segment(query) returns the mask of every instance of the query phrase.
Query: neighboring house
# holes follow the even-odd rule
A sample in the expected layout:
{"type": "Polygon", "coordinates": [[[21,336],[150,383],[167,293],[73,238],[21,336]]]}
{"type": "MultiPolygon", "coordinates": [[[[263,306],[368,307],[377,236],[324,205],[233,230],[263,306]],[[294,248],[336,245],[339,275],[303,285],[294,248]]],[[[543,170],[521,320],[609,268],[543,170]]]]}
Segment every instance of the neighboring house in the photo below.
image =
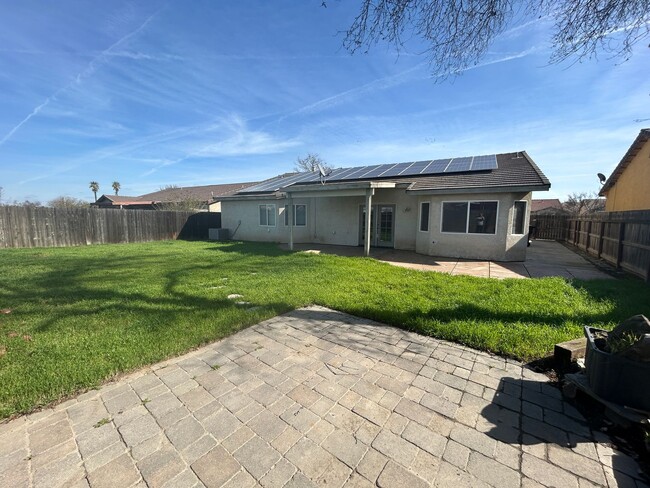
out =
{"type": "Polygon", "coordinates": [[[99,197],[96,202],[91,203],[90,206],[102,208],[131,209],[154,209],[155,202],[143,200],[139,197],[108,195],[103,194],[99,197]]]}
{"type": "Polygon", "coordinates": [[[599,196],[606,196],[606,211],[650,210],[650,193],[649,189],[650,177],[650,129],[642,129],[637,137],[601,189],[599,196]]]}
{"type": "Polygon", "coordinates": [[[220,198],[227,195],[231,195],[241,190],[256,184],[258,182],[246,182],[244,183],[239,183],[185,187],[178,187],[163,189],[156,192],[146,194],[138,197],[144,200],[151,200],[163,205],[171,205],[184,202],[194,202],[197,209],[205,210],[207,209],[212,212],[219,212],[221,208],[220,198]]]}
{"type": "Polygon", "coordinates": [[[103,195],[95,202],[90,205],[105,208],[132,209],[170,209],[174,210],[183,207],[183,209],[208,210],[212,212],[219,212],[221,207],[220,199],[224,196],[233,194],[250,186],[257,184],[257,182],[240,183],[186,187],[176,187],[165,189],[135,197],[123,196],[103,195]]]}
{"type": "Polygon", "coordinates": [[[534,198],[531,202],[531,216],[544,215],[563,215],[567,214],[567,213],[559,199],[541,199],[535,200],[534,198]]]}
{"type": "Polygon", "coordinates": [[[507,261],[525,260],[531,192],[548,190],[550,186],[548,179],[525,152],[505,154],[338,169],[323,179],[318,173],[302,173],[278,177],[245,189],[222,199],[222,227],[230,230],[233,239],[290,243],[316,243],[353,246],[364,246],[366,256],[372,246],[409,250],[428,255],[507,261]]]}

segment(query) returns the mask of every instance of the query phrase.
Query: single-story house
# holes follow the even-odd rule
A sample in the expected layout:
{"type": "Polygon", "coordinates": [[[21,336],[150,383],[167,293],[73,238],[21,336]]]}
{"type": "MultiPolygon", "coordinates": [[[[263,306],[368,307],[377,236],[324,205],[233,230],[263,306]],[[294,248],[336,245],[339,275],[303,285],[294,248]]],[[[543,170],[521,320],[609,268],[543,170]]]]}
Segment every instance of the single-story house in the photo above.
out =
{"type": "Polygon", "coordinates": [[[599,195],[606,197],[605,210],[609,212],[617,211],[646,210],[650,209],[650,191],[648,191],[648,182],[650,182],[650,129],[642,129],[637,137],[601,189],[599,195]]]}
{"type": "Polygon", "coordinates": [[[221,200],[222,227],[229,229],[232,239],[288,243],[291,249],[294,243],[315,243],[363,247],[367,256],[371,246],[410,250],[427,255],[505,261],[525,260],[530,209],[531,192],[549,190],[550,182],[526,152],[513,153],[334,169],[328,176],[320,172],[283,175],[239,191],[221,200]]]}
{"type": "Polygon", "coordinates": [[[542,215],[564,215],[568,214],[559,199],[533,199],[531,202],[531,216],[542,215]]]}
{"type": "Polygon", "coordinates": [[[139,197],[115,195],[109,195],[103,194],[94,202],[89,205],[93,207],[120,209],[155,209],[155,202],[150,200],[143,200],[139,197]]]}
{"type": "Polygon", "coordinates": [[[216,212],[220,212],[221,204],[220,198],[227,195],[231,195],[250,186],[257,184],[257,182],[238,183],[185,187],[173,186],[154,192],[134,197],[113,195],[103,195],[90,205],[102,208],[133,209],[183,210],[192,210],[216,212]]]}

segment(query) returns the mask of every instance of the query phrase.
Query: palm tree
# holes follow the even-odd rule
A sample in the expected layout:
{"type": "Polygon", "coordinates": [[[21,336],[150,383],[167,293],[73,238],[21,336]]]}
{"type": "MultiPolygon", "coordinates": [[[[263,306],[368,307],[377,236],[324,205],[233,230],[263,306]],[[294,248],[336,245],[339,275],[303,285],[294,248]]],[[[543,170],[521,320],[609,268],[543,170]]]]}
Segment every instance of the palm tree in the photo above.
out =
{"type": "Polygon", "coordinates": [[[99,186],[98,182],[94,181],[91,181],[89,185],[89,187],[94,194],[95,202],[97,201],[97,193],[99,190],[99,186]]]}
{"type": "Polygon", "coordinates": [[[112,187],[115,192],[116,197],[117,196],[119,191],[121,187],[120,183],[117,181],[115,181],[112,183],[112,187]]]}

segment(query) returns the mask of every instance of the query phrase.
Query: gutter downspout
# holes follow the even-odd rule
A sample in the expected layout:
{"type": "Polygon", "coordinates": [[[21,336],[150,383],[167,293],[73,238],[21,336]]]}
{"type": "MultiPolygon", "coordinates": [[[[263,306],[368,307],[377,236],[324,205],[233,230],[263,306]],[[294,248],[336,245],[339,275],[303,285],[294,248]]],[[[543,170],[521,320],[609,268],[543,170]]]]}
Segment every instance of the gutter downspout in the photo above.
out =
{"type": "Polygon", "coordinates": [[[374,193],[374,189],[371,188],[366,191],[366,206],[365,225],[364,248],[364,256],[370,256],[371,219],[372,206],[372,196],[374,193]]]}
{"type": "Polygon", "coordinates": [[[293,250],[294,246],[293,237],[293,230],[294,224],[293,219],[294,215],[293,210],[293,200],[291,194],[287,192],[288,202],[288,207],[287,211],[289,212],[288,220],[289,224],[289,250],[293,250]]]}

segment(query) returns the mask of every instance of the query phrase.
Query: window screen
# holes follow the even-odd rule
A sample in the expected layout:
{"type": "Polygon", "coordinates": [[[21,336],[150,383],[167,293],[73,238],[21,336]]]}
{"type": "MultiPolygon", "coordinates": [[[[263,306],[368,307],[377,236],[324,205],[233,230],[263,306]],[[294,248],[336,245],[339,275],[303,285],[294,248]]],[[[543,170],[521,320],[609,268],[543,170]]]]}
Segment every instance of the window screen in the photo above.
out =
{"type": "Polygon", "coordinates": [[[524,234],[524,228],[526,213],[526,201],[515,201],[514,204],[513,227],[512,234],[524,234]]]}
{"type": "Polygon", "coordinates": [[[259,226],[276,226],[275,209],[275,205],[259,205],[259,226]]]}
{"type": "Polygon", "coordinates": [[[425,232],[429,230],[429,222],[430,202],[422,202],[420,209],[420,225],[419,230],[425,232]]]}
{"type": "MultiPolygon", "coordinates": [[[[293,221],[295,226],[306,226],[306,204],[298,204],[293,206],[294,210],[293,221]]],[[[285,204],[284,211],[284,222],[285,226],[289,226],[289,206],[285,204]]]]}
{"type": "Polygon", "coordinates": [[[442,223],[442,232],[446,232],[465,233],[467,228],[467,216],[468,202],[443,202],[442,223]]]}
{"type": "Polygon", "coordinates": [[[495,234],[496,230],[497,209],[498,205],[497,202],[470,202],[468,233],[476,233],[495,234]]]}

